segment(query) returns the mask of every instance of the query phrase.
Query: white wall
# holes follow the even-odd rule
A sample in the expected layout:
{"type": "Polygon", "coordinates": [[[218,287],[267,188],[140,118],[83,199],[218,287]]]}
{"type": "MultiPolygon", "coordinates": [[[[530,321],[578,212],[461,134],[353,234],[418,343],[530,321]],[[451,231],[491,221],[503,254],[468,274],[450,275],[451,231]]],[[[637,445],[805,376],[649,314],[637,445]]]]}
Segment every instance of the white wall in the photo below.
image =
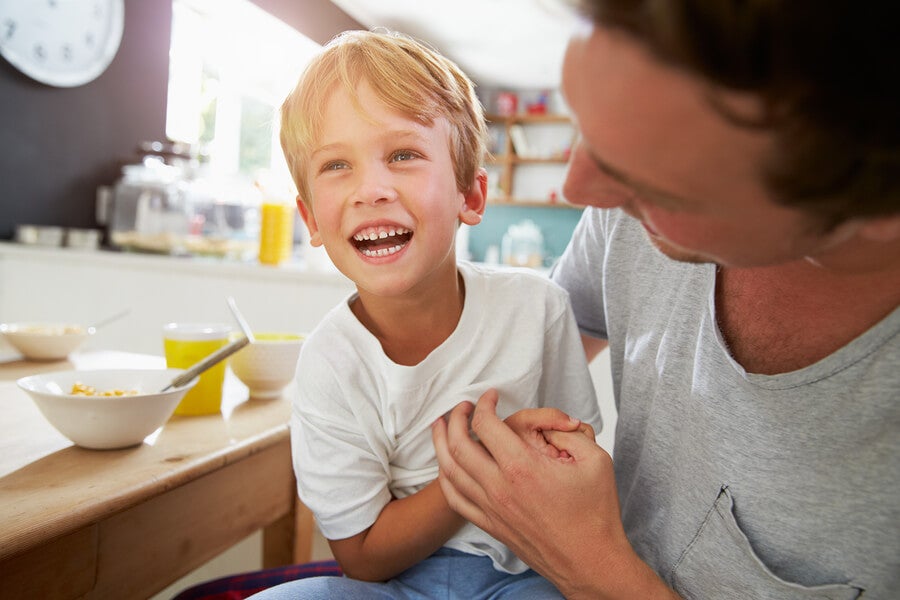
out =
{"type": "Polygon", "coordinates": [[[309,272],[301,269],[141,255],[19,247],[4,243],[0,247],[0,322],[21,321],[64,321],[88,324],[130,308],[126,317],[99,330],[85,346],[162,355],[162,326],[170,321],[223,322],[235,325],[226,303],[227,296],[233,296],[252,328],[259,331],[309,332],[327,312],[352,290],[352,283],[336,272],[309,272]]]}

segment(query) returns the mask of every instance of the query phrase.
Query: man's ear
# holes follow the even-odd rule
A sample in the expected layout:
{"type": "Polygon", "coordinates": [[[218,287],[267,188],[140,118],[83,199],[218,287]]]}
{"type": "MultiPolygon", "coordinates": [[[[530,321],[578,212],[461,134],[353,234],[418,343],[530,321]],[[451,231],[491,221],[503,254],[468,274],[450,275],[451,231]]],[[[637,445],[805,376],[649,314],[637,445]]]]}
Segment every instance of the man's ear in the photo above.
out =
{"type": "Polygon", "coordinates": [[[483,168],[479,168],[469,189],[464,195],[464,204],[461,208],[459,215],[459,219],[461,223],[469,225],[476,225],[481,222],[486,207],[487,195],[487,171],[483,168]]]}
{"type": "Polygon", "coordinates": [[[302,199],[299,194],[296,198],[296,204],[303,220],[309,232],[310,238],[310,244],[314,247],[321,246],[323,243],[319,234],[317,223],[313,212],[302,199]]]}

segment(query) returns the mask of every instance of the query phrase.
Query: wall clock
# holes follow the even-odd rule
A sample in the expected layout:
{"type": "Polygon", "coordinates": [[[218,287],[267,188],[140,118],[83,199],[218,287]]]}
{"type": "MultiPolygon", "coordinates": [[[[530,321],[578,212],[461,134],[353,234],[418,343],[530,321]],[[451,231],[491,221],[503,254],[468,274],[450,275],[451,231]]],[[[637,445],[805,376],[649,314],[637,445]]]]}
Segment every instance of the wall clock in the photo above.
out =
{"type": "Polygon", "coordinates": [[[105,71],[118,51],[124,27],[124,0],[0,0],[0,54],[21,72],[40,82],[56,87],[75,87],[92,81],[105,71]]]}

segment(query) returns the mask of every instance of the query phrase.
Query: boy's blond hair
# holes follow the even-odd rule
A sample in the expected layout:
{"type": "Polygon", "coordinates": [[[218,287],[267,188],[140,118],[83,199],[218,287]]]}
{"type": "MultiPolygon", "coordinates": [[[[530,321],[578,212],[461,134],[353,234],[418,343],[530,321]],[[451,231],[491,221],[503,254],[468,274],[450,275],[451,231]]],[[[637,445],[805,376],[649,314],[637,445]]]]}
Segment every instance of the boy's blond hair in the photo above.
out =
{"type": "Polygon", "coordinates": [[[309,206],[311,199],[306,164],[320,135],[326,103],[339,84],[348,93],[359,111],[365,115],[365,108],[359,102],[357,88],[364,81],[369,84],[376,95],[387,106],[428,125],[440,116],[446,118],[450,126],[450,150],[458,189],[462,192],[468,191],[484,158],[487,131],[481,106],[475,94],[473,83],[454,63],[412,38],[393,32],[347,31],[333,38],[306,68],[298,83],[282,104],[280,140],[287,163],[301,199],[309,206]]]}

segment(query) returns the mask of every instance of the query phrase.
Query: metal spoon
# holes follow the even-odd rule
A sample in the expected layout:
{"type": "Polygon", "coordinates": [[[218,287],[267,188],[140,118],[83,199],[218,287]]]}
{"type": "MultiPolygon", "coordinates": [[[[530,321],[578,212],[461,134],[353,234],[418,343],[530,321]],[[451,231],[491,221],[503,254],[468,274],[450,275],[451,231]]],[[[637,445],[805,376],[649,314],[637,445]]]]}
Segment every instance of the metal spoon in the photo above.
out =
{"type": "Polygon", "coordinates": [[[232,313],[239,325],[245,337],[236,340],[211,354],[191,367],[181,375],[177,377],[165,388],[160,391],[165,391],[171,388],[186,384],[193,378],[239,350],[248,344],[255,341],[253,336],[252,331],[237,306],[233,297],[228,297],[227,302],[232,313]]]}
{"type": "Polygon", "coordinates": [[[239,325],[242,332],[247,338],[251,344],[255,342],[255,340],[252,331],[248,324],[239,310],[233,297],[228,297],[227,302],[234,317],[239,325]]]}
{"type": "Polygon", "coordinates": [[[95,333],[97,329],[120,319],[131,313],[131,308],[126,309],[99,321],[87,327],[87,331],[90,333],[95,333]]]}
{"type": "Polygon", "coordinates": [[[187,383],[194,378],[250,343],[250,340],[246,337],[242,337],[219,349],[193,365],[180,375],[175,378],[165,387],[159,391],[163,392],[174,387],[178,387],[187,383]]]}

